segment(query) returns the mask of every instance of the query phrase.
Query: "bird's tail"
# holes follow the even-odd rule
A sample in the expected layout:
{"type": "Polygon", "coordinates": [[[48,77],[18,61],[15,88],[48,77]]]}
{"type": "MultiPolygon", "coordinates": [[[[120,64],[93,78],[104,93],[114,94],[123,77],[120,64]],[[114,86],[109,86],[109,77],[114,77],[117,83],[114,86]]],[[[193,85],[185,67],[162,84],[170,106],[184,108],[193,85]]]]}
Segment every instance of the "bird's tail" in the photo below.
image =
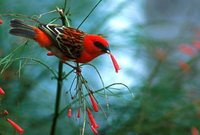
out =
{"type": "Polygon", "coordinates": [[[33,39],[35,38],[36,34],[33,27],[25,24],[20,20],[16,19],[14,19],[10,21],[10,26],[12,27],[9,32],[10,34],[14,35],[28,38],[33,39]]]}

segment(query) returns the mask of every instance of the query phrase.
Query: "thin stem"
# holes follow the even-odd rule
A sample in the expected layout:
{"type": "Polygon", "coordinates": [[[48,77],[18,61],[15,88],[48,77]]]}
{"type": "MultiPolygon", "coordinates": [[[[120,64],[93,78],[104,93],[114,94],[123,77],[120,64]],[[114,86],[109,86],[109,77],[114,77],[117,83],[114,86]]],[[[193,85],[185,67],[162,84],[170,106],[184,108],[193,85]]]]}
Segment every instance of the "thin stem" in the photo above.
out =
{"type": "MultiPolygon", "coordinates": [[[[115,83],[111,84],[107,86],[104,88],[103,88],[93,91],[93,93],[98,93],[104,90],[105,89],[107,89],[113,86],[119,85],[123,86],[129,90],[130,91],[129,87],[122,83],[115,83]]],[[[79,99],[74,99],[74,100],[62,109],[61,110],[59,113],[59,115],[63,114],[67,109],[68,107],[73,105],[75,103],[79,101],[79,99]]],[[[88,96],[90,94],[88,93],[84,95],[82,95],[82,98],[84,98],[88,96]]]]}
{"type": "Polygon", "coordinates": [[[163,61],[162,60],[158,60],[155,66],[149,76],[147,80],[146,88],[149,90],[152,84],[152,82],[159,70],[161,66],[163,61]]]}
{"type": "MultiPolygon", "coordinates": [[[[62,85],[63,81],[63,62],[61,61],[59,61],[58,70],[57,86],[57,93],[56,98],[55,109],[54,113],[53,122],[51,127],[51,131],[50,135],[55,135],[56,130],[56,126],[59,115],[60,100],[61,98],[62,85]]],[[[62,24],[66,26],[67,23],[69,25],[67,18],[64,14],[64,11],[61,9],[57,8],[57,10],[59,13],[61,17],[62,24]]]]}
{"type": "Polygon", "coordinates": [[[84,111],[84,119],[82,129],[82,135],[84,135],[85,131],[86,121],[86,104],[84,100],[84,104],[83,102],[84,106],[83,111],[84,109],[83,113],[84,111]]]}
{"type": "Polygon", "coordinates": [[[58,71],[57,86],[57,93],[56,98],[55,109],[54,113],[53,122],[51,127],[51,131],[50,135],[55,135],[56,129],[57,120],[59,115],[59,111],[60,101],[61,95],[62,85],[63,79],[62,75],[63,71],[63,64],[60,60],[58,67],[58,71]]]}
{"type": "Polygon", "coordinates": [[[91,14],[101,2],[103,0],[99,0],[99,1],[92,9],[89,13],[79,25],[77,28],[78,30],[81,26],[91,14]]]}

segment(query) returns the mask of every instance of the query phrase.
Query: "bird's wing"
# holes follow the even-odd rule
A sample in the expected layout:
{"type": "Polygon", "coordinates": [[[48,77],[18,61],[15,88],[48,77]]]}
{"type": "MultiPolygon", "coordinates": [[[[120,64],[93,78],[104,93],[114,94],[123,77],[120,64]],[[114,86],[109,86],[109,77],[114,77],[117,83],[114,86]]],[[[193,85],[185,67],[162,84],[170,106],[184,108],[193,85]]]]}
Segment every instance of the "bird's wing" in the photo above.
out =
{"type": "Polygon", "coordinates": [[[42,30],[46,33],[52,38],[55,43],[53,45],[61,51],[64,55],[70,59],[75,59],[79,58],[84,47],[83,42],[83,38],[87,34],[79,30],[72,28],[59,25],[51,24],[43,25],[42,23],[38,28],[42,30]]]}

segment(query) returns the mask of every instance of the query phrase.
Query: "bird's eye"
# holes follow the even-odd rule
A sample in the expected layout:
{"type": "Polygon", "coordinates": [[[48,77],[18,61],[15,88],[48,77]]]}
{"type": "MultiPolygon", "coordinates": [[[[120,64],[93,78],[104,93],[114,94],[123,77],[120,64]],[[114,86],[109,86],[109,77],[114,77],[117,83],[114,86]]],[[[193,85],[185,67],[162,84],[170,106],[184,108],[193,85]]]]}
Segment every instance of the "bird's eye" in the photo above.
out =
{"type": "Polygon", "coordinates": [[[101,42],[95,41],[94,44],[96,47],[102,50],[106,49],[105,48],[103,44],[101,42]]]}
{"type": "Polygon", "coordinates": [[[110,52],[109,47],[110,46],[104,46],[101,42],[95,41],[94,44],[95,46],[105,53],[107,53],[109,50],[110,52]]]}

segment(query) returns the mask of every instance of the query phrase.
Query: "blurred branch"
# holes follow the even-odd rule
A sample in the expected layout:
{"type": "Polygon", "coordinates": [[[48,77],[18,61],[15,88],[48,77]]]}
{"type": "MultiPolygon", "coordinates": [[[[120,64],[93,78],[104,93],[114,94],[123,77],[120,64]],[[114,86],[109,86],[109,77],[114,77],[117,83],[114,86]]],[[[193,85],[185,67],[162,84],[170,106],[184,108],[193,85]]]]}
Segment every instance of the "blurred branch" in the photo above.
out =
{"type": "Polygon", "coordinates": [[[158,60],[155,66],[151,72],[147,80],[146,84],[145,88],[146,86],[146,88],[148,92],[150,88],[153,80],[158,72],[160,68],[163,61],[162,60],[158,60]]]}

